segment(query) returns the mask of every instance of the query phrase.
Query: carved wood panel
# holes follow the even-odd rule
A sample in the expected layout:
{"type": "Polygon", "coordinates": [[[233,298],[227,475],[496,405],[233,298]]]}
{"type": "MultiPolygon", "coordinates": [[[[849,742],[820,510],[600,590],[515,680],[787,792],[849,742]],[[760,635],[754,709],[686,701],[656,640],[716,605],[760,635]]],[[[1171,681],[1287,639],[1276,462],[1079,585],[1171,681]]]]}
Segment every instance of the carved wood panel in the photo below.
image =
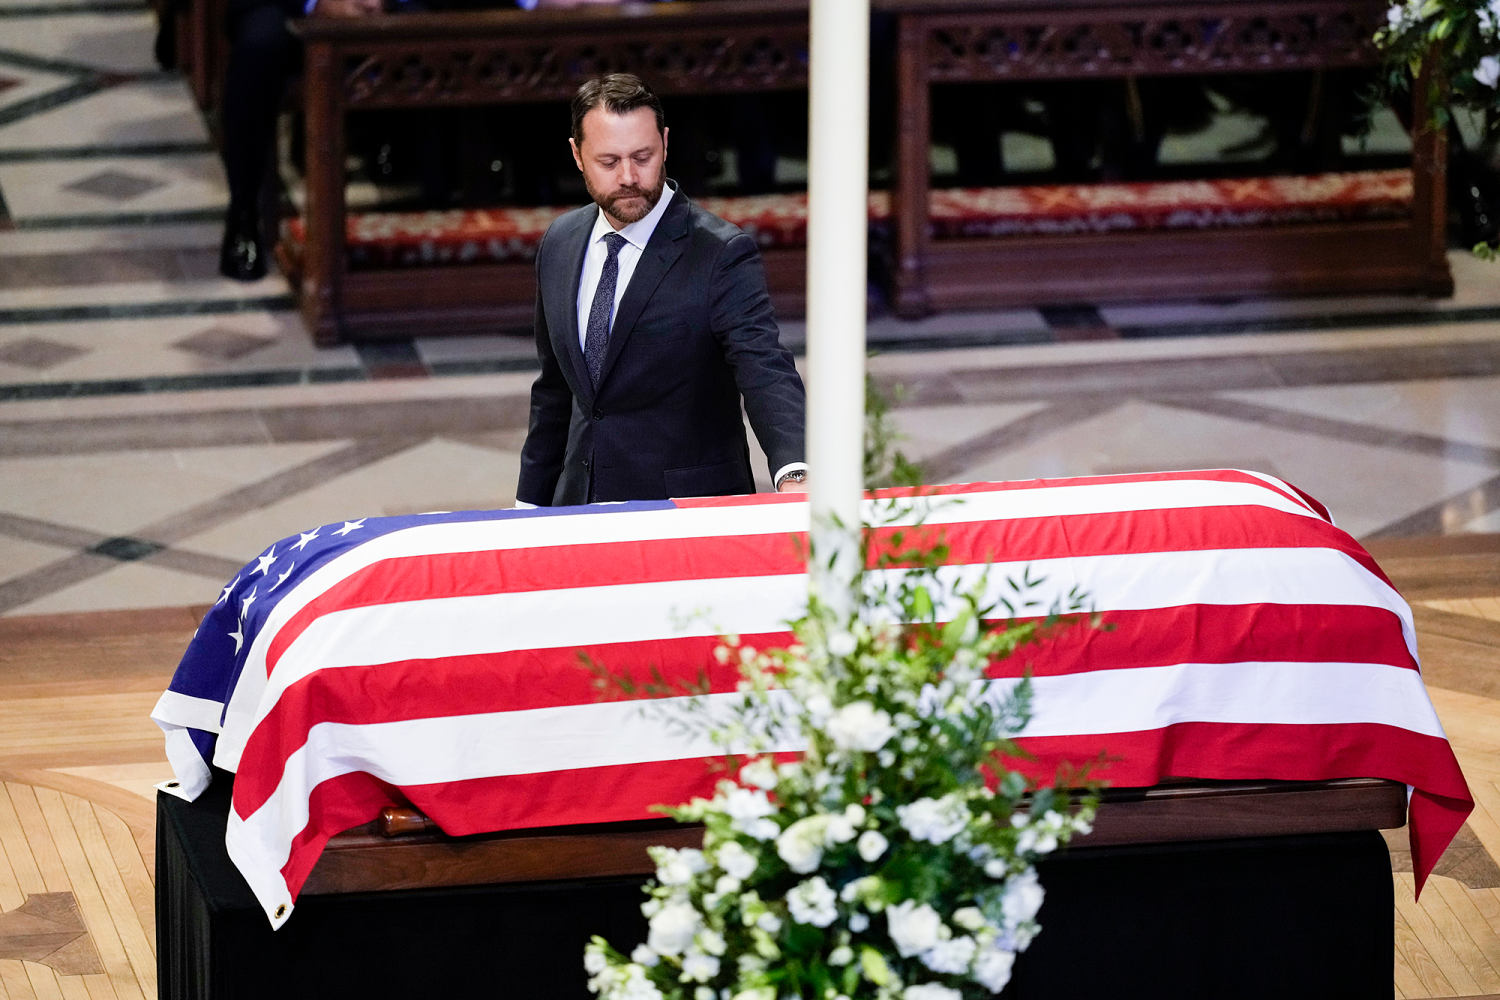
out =
{"type": "Polygon", "coordinates": [[[741,33],[730,29],[645,38],[531,39],[480,38],[436,41],[413,38],[398,46],[380,42],[376,51],[344,56],[346,107],[387,107],[518,102],[570,98],[582,80],[608,72],[633,72],[649,80],[659,93],[700,93],[716,91],[757,91],[806,87],[808,76],[808,33],[804,23],[741,33]]]}
{"type": "Polygon", "coordinates": [[[1372,64],[1377,58],[1370,39],[1384,15],[1367,4],[1308,4],[1299,6],[1223,8],[1132,10],[1061,11],[1052,13],[993,10],[984,13],[925,16],[925,46],[930,80],[1055,79],[1140,75],[1309,69],[1372,64]]]}

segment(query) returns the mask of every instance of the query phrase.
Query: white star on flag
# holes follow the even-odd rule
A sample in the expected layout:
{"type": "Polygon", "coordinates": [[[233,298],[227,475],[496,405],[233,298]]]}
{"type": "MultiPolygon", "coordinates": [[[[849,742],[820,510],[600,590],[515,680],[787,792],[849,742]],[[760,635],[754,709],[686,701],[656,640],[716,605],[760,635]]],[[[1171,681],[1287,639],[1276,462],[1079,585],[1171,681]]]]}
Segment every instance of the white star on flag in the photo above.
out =
{"type": "Polygon", "coordinates": [[[240,621],[244,621],[250,606],[257,598],[257,591],[253,588],[249,595],[243,599],[240,611],[240,621]]]}
{"type": "Polygon", "coordinates": [[[273,591],[288,579],[293,573],[296,564],[292,563],[287,570],[280,574],[275,582],[269,590],[273,591]]]}
{"type": "Polygon", "coordinates": [[[237,655],[241,648],[243,641],[243,633],[237,629],[238,630],[228,633],[229,637],[233,639],[235,643],[235,652],[237,655]]]}
{"type": "Polygon", "coordinates": [[[240,578],[237,575],[229,584],[225,586],[215,606],[217,606],[226,602],[240,578]]]}
{"type": "Polygon", "coordinates": [[[364,527],[365,518],[362,518],[356,521],[345,521],[343,526],[333,533],[340,536],[345,536],[353,531],[358,530],[364,527]]]}
{"type": "Polygon", "coordinates": [[[299,551],[303,550],[306,546],[319,537],[319,531],[316,529],[310,532],[301,532],[298,540],[292,547],[299,551]]]}
{"type": "Polygon", "coordinates": [[[258,558],[256,572],[263,574],[267,574],[275,560],[276,556],[274,546],[258,558]]]}

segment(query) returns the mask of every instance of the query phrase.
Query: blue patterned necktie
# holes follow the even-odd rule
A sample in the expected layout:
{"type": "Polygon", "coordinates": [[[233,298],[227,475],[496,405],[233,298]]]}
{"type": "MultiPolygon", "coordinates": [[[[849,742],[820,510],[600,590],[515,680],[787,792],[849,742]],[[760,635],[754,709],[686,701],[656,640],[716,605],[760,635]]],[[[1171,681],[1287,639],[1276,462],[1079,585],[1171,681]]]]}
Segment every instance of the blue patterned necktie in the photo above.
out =
{"type": "Polygon", "coordinates": [[[627,240],[617,233],[608,233],[604,237],[607,247],[607,255],[588,315],[584,351],[587,366],[593,386],[598,386],[608,342],[613,311],[618,272],[618,253],[627,240]]]}

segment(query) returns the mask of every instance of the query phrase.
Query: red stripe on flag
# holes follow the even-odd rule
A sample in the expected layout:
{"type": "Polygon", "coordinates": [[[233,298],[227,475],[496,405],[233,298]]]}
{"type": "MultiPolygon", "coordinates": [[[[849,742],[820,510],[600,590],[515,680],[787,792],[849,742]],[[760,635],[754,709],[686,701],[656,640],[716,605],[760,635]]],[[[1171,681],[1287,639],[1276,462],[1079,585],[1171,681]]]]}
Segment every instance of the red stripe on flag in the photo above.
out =
{"type": "Polygon", "coordinates": [[[1168,778],[1312,781],[1346,777],[1381,777],[1413,786],[1408,820],[1417,892],[1472,808],[1474,800],[1447,740],[1377,723],[1313,725],[1265,724],[1181,723],[1160,730],[1105,734],[1083,738],[1059,737],[1030,738],[1017,741],[1034,759],[1009,763],[1039,780],[1048,780],[1064,762],[1075,763],[1092,752],[1107,754],[1111,762],[1093,775],[1114,787],[1148,787],[1168,778]]]}
{"type": "Polygon", "coordinates": [[[1105,611],[1099,615],[1099,627],[1061,628],[1033,644],[1020,647],[1013,656],[992,667],[991,676],[1018,676],[1025,672],[1045,676],[1190,663],[1281,662],[1344,662],[1382,664],[1412,669],[1418,668],[1402,636],[1400,619],[1388,609],[1359,605],[1310,605],[1252,604],[1244,605],[1189,605],[1162,609],[1105,611]]]}
{"type": "MultiPolygon", "coordinates": [[[[1384,582],[1390,583],[1373,559],[1348,534],[1326,522],[1266,507],[1236,505],[1213,507],[1151,509],[1027,518],[968,521],[879,531],[874,555],[890,555],[915,549],[928,553],[940,545],[947,548],[947,563],[1025,562],[1056,558],[1246,549],[1328,549],[1341,553],[1384,582]]],[[[917,559],[897,559],[896,566],[916,565],[917,559]]]]}

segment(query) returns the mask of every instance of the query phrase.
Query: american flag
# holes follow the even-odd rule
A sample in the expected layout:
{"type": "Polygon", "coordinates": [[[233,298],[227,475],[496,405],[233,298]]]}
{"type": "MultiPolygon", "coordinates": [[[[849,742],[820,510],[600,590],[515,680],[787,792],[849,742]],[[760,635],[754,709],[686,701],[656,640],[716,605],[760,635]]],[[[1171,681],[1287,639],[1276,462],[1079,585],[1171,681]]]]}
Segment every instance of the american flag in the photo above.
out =
{"type": "MultiPolygon", "coordinates": [[[[627,700],[601,700],[580,653],[618,673],[692,679],[708,668],[713,692],[732,692],[735,676],[711,656],[721,634],[760,648],[784,643],[808,596],[803,550],[810,516],[803,498],[776,495],[354,519],[277,541],[222,589],[155,710],[182,797],[195,798],[210,782],[209,762],[236,774],[225,847],[276,927],[283,923],[329,836],[374,818],[386,804],[414,804],[450,835],[645,818],[654,806],[710,792],[719,750],[627,700]]],[[[1474,805],[1420,677],[1410,610],[1369,555],[1314,500],[1280,480],[1256,473],[1223,470],[939,487],[933,499],[910,498],[905,524],[921,519],[951,550],[942,572],[956,580],[987,579],[998,597],[1009,579],[1041,578],[1033,597],[1043,608],[1077,588],[1112,628],[1069,630],[996,666],[996,678],[1033,673],[1035,713],[1020,739],[1042,781],[1062,762],[1112,757],[1101,777],[1115,787],[1146,787],[1173,778],[1314,780],[1378,776],[1410,785],[1410,834],[1419,887],[1474,805]]]]}

